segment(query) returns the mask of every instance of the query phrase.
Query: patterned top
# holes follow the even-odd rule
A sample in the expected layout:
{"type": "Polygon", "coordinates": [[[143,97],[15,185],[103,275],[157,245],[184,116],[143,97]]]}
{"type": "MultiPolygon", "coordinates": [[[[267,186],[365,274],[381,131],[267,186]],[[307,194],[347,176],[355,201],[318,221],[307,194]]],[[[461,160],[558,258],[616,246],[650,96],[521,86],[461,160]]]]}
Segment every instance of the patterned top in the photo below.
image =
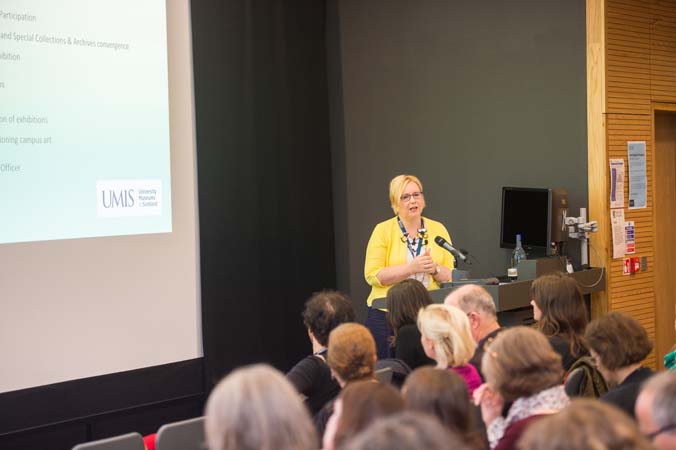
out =
{"type": "Polygon", "coordinates": [[[557,411],[562,409],[569,404],[569,399],[565,392],[564,385],[558,385],[542,391],[529,397],[523,397],[518,399],[513,403],[508,412],[507,417],[500,416],[488,425],[487,429],[487,433],[491,450],[495,447],[504,434],[506,428],[513,423],[531,416],[547,411],[557,411]]]}
{"type": "Polygon", "coordinates": [[[665,355],[664,359],[664,363],[665,367],[666,368],[671,371],[672,371],[676,370],[676,350],[673,351],[665,355]]]}

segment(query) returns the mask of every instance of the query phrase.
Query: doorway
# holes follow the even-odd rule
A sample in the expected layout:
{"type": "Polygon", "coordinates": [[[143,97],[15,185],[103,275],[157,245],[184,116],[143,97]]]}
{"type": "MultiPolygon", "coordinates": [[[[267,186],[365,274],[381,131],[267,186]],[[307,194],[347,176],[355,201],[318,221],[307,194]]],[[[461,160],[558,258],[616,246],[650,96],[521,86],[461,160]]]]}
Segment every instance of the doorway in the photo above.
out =
{"type": "Polygon", "coordinates": [[[655,328],[656,337],[655,350],[659,368],[663,368],[663,356],[671,350],[676,342],[675,323],[676,273],[676,105],[670,105],[667,110],[655,110],[654,120],[655,158],[654,164],[655,172],[654,187],[655,209],[655,285],[655,315],[656,319],[655,328]]]}

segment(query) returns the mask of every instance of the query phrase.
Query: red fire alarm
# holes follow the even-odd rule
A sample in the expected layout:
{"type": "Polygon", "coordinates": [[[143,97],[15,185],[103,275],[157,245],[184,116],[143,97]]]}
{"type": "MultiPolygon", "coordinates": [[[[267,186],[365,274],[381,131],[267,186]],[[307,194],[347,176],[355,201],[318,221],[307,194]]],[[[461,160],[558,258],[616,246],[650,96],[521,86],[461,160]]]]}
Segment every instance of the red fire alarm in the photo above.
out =
{"type": "Polygon", "coordinates": [[[632,257],[631,259],[632,273],[639,273],[641,269],[640,258],[638,257],[632,257]]]}

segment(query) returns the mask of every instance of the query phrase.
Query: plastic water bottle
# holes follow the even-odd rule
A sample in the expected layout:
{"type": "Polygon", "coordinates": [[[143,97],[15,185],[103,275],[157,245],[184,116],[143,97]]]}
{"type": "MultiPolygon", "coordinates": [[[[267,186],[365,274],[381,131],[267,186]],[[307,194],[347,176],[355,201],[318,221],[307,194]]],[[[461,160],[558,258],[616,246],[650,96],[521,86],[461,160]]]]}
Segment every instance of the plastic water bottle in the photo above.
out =
{"type": "Polygon", "coordinates": [[[521,235],[517,233],[516,238],[516,247],[512,253],[511,260],[511,266],[508,272],[510,274],[510,278],[515,278],[519,275],[517,269],[520,262],[527,259],[526,254],[522,246],[521,239],[521,235]]]}

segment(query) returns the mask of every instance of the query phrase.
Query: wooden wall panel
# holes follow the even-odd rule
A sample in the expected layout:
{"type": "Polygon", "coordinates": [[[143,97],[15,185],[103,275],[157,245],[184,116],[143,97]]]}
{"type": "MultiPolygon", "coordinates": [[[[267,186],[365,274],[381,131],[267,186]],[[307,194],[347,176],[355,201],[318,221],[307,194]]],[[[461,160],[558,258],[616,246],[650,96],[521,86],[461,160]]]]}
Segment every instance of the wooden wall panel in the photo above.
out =
{"type": "Polygon", "coordinates": [[[651,106],[650,94],[651,90],[650,47],[651,43],[650,34],[652,15],[651,7],[646,8],[645,2],[640,0],[608,0],[606,6],[606,55],[607,87],[607,113],[649,114],[651,106]]]}
{"type": "Polygon", "coordinates": [[[653,21],[651,27],[650,58],[651,98],[652,102],[676,102],[676,0],[653,0],[651,6],[653,21]]]}
{"type": "MultiPolygon", "coordinates": [[[[623,259],[612,259],[612,245],[608,221],[604,221],[606,242],[599,246],[604,252],[601,259],[607,261],[607,310],[627,312],[641,322],[654,340],[656,336],[656,272],[654,267],[657,247],[661,244],[656,238],[654,184],[654,107],[656,103],[676,104],[676,0],[588,0],[587,10],[604,10],[604,19],[600,21],[604,29],[604,43],[605,105],[603,121],[589,115],[590,132],[603,122],[606,136],[606,147],[600,150],[590,145],[590,159],[604,157],[606,166],[601,170],[597,165],[594,172],[590,171],[590,211],[596,211],[591,205],[605,206],[603,214],[609,214],[609,206],[591,198],[592,185],[605,187],[604,195],[609,196],[608,185],[594,181],[595,177],[609,177],[608,158],[623,158],[628,171],[627,142],[633,140],[646,141],[647,165],[647,208],[639,210],[628,210],[628,185],[625,185],[625,220],[634,220],[636,229],[636,256],[648,258],[647,271],[629,276],[622,275],[623,259]]],[[[598,34],[598,30],[588,28],[588,36],[598,34]]],[[[648,362],[656,366],[656,359],[653,353],[648,362]]],[[[598,95],[589,89],[589,96],[598,95]]]]}

